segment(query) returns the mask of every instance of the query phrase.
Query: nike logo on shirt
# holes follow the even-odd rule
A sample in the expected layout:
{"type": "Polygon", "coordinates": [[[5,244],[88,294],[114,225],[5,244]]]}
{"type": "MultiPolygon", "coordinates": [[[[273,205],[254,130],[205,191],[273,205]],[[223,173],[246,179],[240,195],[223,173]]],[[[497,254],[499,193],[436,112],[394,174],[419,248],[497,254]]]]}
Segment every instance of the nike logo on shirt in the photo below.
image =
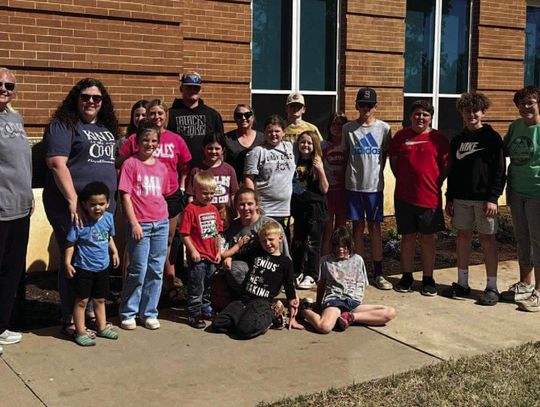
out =
{"type": "Polygon", "coordinates": [[[469,155],[473,154],[477,152],[486,149],[484,148],[477,148],[478,142],[466,142],[461,144],[459,148],[456,152],[456,157],[459,161],[469,155]]]}
{"type": "Polygon", "coordinates": [[[408,146],[419,144],[426,143],[430,142],[428,140],[420,141],[415,141],[407,140],[404,144],[408,146]]]}

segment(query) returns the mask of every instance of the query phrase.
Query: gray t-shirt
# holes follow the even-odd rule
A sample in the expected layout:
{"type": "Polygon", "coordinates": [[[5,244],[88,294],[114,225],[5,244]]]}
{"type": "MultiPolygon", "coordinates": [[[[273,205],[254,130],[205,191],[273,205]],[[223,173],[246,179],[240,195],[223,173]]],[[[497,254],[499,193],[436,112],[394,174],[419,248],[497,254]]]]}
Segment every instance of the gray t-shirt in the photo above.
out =
{"type": "Polygon", "coordinates": [[[290,203],[292,192],[292,181],[296,167],[295,165],[292,142],[282,141],[276,147],[265,144],[261,146],[257,146],[246,155],[244,174],[253,176],[256,189],[259,194],[261,206],[264,209],[265,215],[279,217],[290,216],[290,203]]]}
{"type": "Polygon", "coordinates": [[[323,257],[320,262],[320,268],[319,281],[325,281],[326,285],[323,300],[323,304],[331,300],[341,300],[350,299],[362,303],[365,290],[369,285],[364,262],[361,256],[354,254],[347,259],[337,261],[332,254],[323,257]]]}
{"type": "Polygon", "coordinates": [[[355,120],[347,123],[343,126],[342,135],[342,140],[348,162],[346,167],[345,184],[347,190],[361,192],[378,192],[383,191],[384,185],[384,177],[383,172],[387,154],[391,140],[391,130],[388,124],[380,120],[376,119],[374,123],[370,125],[362,125],[355,120]]]}
{"type": "Polygon", "coordinates": [[[0,221],[7,221],[21,218],[29,214],[32,204],[33,195],[31,186],[32,180],[32,165],[31,148],[25,131],[22,117],[17,112],[11,112],[5,111],[0,113],[0,221]]]}

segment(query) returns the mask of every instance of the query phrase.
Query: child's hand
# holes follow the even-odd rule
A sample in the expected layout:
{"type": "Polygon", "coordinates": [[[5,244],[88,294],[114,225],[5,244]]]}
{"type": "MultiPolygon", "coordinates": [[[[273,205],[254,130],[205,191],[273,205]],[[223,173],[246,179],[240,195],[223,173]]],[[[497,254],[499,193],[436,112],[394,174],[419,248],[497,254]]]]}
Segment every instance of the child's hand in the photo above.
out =
{"type": "Polygon", "coordinates": [[[75,276],[76,272],[75,268],[70,264],[66,264],[66,277],[69,279],[71,279],[75,276]]]}
{"type": "Polygon", "coordinates": [[[324,171],[323,163],[321,157],[317,156],[315,156],[313,160],[313,168],[315,168],[319,173],[323,171],[324,171]]]}
{"type": "Polygon", "coordinates": [[[299,307],[299,300],[298,298],[294,298],[289,301],[289,307],[296,309],[299,307]]]}
{"type": "Polygon", "coordinates": [[[199,252],[195,249],[191,252],[191,260],[195,263],[199,263],[201,261],[201,257],[199,252]]]}
{"type": "Polygon", "coordinates": [[[112,255],[112,264],[114,269],[118,268],[119,264],[119,257],[118,252],[113,252],[112,255]]]}
{"type": "Polygon", "coordinates": [[[490,202],[485,202],[484,207],[484,215],[487,217],[494,217],[497,215],[498,207],[497,209],[497,204],[490,202]]]}
{"type": "Polygon", "coordinates": [[[137,224],[133,225],[132,228],[132,238],[137,241],[140,241],[144,236],[144,234],[142,228],[138,222],[137,224]]]}
{"type": "Polygon", "coordinates": [[[222,260],[222,268],[226,270],[231,270],[232,266],[232,259],[231,257],[227,257],[222,260]]]}
{"type": "Polygon", "coordinates": [[[237,244],[239,250],[241,248],[251,240],[251,237],[247,235],[245,235],[241,237],[236,244],[237,244]]]}
{"type": "Polygon", "coordinates": [[[221,262],[221,254],[219,253],[218,252],[215,259],[215,263],[218,264],[221,262]]]}

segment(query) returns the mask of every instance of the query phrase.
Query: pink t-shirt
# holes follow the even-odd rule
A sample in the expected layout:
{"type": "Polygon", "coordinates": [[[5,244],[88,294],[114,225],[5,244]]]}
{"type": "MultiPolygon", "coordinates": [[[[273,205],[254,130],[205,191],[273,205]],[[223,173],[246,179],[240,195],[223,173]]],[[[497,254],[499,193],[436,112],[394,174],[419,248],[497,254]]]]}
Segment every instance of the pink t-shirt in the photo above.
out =
{"type": "Polygon", "coordinates": [[[168,219],[168,211],[167,204],[164,197],[169,195],[175,191],[171,189],[166,166],[161,162],[156,159],[153,165],[148,165],[135,156],[127,159],[123,164],[121,169],[118,189],[119,191],[130,195],[136,218],[140,222],[153,222],[161,220],[168,219]]]}
{"type": "MultiPolygon", "coordinates": [[[[191,155],[185,142],[182,137],[168,130],[161,132],[160,143],[154,154],[155,157],[166,166],[168,172],[169,182],[171,186],[171,194],[177,191],[179,187],[178,179],[180,174],[187,166],[191,159],[191,155]]],[[[137,153],[138,149],[136,139],[136,135],[132,133],[119,150],[119,154],[126,157],[130,157],[137,153]]]]}

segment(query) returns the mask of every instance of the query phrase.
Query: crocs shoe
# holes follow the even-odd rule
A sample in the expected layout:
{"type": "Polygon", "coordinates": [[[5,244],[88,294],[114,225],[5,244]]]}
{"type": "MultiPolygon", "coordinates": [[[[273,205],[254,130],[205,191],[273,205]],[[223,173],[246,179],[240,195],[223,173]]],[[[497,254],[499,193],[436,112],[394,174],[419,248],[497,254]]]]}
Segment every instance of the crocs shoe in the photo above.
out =
{"type": "Polygon", "coordinates": [[[448,287],[442,291],[442,295],[445,297],[453,299],[458,298],[465,298],[469,297],[471,291],[470,287],[464,287],[457,283],[451,283],[453,284],[449,287],[448,287]]]}
{"type": "Polygon", "coordinates": [[[74,338],[75,343],[76,343],[81,346],[85,347],[94,346],[96,345],[95,339],[91,338],[88,334],[84,334],[80,335],[75,335],[74,338]]]}
{"type": "Polygon", "coordinates": [[[110,328],[106,328],[101,331],[97,331],[96,334],[97,336],[102,338],[114,340],[118,339],[118,333],[112,329],[110,328]]]}
{"type": "Polygon", "coordinates": [[[492,306],[497,304],[499,300],[499,294],[497,290],[489,288],[486,288],[486,289],[480,296],[476,302],[480,305],[488,306],[492,306]]]}

